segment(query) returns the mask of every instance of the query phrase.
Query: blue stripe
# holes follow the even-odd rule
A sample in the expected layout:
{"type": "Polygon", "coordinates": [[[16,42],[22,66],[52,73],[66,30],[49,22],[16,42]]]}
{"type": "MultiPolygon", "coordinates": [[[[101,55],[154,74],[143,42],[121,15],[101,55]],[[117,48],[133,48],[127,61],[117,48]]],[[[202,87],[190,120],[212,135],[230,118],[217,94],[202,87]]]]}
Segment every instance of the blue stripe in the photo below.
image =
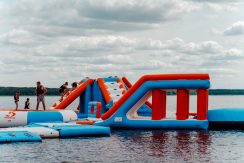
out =
{"type": "Polygon", "coordinates": [[[244,108],[223,108],[221,109],[209,110],[208,113],[208,118],[209,122],[244,122],[244,108]]]}
{"type": "Polygon", "coordinates": [[[102,79],[106,82],[117,82],[118,78],[114,77],[110,78],[104,78],[102,79]]]}
{"type": "Polygon", "coordinates": [[[57,130],[58,130],[61,138],[68,137],[73,137],[90,136],[109,136],[110,134],[110,129],[109,127],[105,127],[89,125],[77,125],[75,126],[56,126],[51,128],[57,130]]]}
{"type": "Polygon", "coordinates": [[[28,112],[27,117],[27,121],[28,125],[29,123],[44,122],[61,122],[63,121],[63,117],[61,113],[57,111],[38,111],[34,112],[28,112]]]}

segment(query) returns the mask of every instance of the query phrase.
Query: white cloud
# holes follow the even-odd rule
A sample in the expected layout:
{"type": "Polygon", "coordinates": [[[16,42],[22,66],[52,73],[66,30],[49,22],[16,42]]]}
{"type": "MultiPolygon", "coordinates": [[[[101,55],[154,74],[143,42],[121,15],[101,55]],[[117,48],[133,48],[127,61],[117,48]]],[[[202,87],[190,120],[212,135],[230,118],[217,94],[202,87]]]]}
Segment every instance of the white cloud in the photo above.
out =
{"type": "Polygon", "coordinates": [[[233,2],[230,2],[225,4],[213,3],[206,3],[206,5],[211,11],[218,12],[223,12],[221,11],[227,12],[231,12],[238,11],[238,6],[237,4],[233,2]]]}
{"type": "Polygon", "coordinates": [[[229,27],[228,27],[221,31],[222,30],[212,29],[212,31],[215,35],[216,34],[224,35],[229,36],[241,35],[244,34],[244,21],[239,21],[234,23],[229,27]]]}
{"type": "MultiPolygon", "coordinates": [[[[131,74],[142,75],[146,73],[171,73],[204,72],[209,72],[217,74],[221,68],[221,73],[227,73],[234,71],[232,65],[233,63],[238,64],[239,61],[244,59],[243,52],[239,49],[227,49],[215,41],[193,42],[187,42],[180,38],[177,38],[165,41],[152,39],[138,38],[131,38],[119,35],[107,35],[89,37],[83,36],[61,37],[58,39],[54,39],[49,43],[42,44],[38,45],[38,43],[28,47],[22,46],[22,47],[14,43],[12,47],[18,47],[15,51],[11,50],[12,55],[4,55],[2,58],[1,74],[7,74],[11,73],[11,75],[18,74],[19,72],[28,74],[35,73],[43,75],[43,74],[55,74],[57,83],[60,79],[60,76],[73,79],[74,77],[78,78],[82,72],[83,75],[88,75],[94,77],[101,77],[101,75],[122,75],[131,74]]],[[[55,81],[53,75],[51,75],[49,80],[55,81]]]]}
{"type": "MultiPolygon", "coordinates": [[[[6,83],[14,86],[16,79],[19,85],[30,85],[35,80],[45,79],[50,86],[56,86],[57,83],[67,80],[77,80],[85,76],[98,77],[114,75],[126,75],[133,80],[144,74],[151,73],[181,73],[208,72],[215,75],[220,73],[228,75],[237,73],[241,70],[236,68],[244,58],[243,55],[243,49],[233,46],[226,46],[221,40],[217,40],[213,37],[203,37],[201,30],[210,30],[204,27],[199,27],[199,31],[194,33],[192,30],[200,20],[201,12],[210,10],[216,12],[215,14],[231,11],[231,7],[237,7],[233,2],[227,9],[229,3],[227,1],[220,3],[217,1],[211,2],[206,0],[202,3],[188,0],[143,0],[139,1],[135,0],[127,1],[107,0],[103,1],[95,0],[70,0],[48,1],[14,0],[10,3],[6,2],[0,2],[0,10],[1,8],[0,21],[1,26],[0,33],[0,67],[1,83],[6,83]],[[196,33],[199,39],[192,39],[196,33]],[[181,33],[184,33],[186,37],[182,37],[181,33]]],[[[222,34],[231,33],[230,31],[238,31],[236,26],[241,26],[233,24],[233,28],[227,28],[223,31],[215,31],[222,34]]]]}
{"type": "Polygon", "coordinates": [[[60,34],[65,35],[75,34],[83,32],[81,29],[88,30],[92,30],[97,32],[108,31],[113,31],[142,30],[150,28],[156,28],[160,24],[170,20],[181,18],[186,14],[199,8],[194,3],[181,0],[168,0],[164,1],[158,0],[144,0],[140,1],[134,0],[129,1],[125,0],[118,1],[116,0],[106,0],[102,1],[96,0],[84,0],[80,1],[74,0],[67,1],[65,0],[61,0],[57,3],[56,1],[42,1],[21,0],[10,3],[6,3],[4,11],[9,17],[9,22],[13,25],[18,26],[21,28],[25,28],[39,34],[56,36],[60,34]]]}
{"type": "Polygon", "coordinates": [[[225,35],[239,35],[244,34],[244,21],[241,21],[237,22],[233,24],[229,27],[224,30],[223,33],[225,35]]]}

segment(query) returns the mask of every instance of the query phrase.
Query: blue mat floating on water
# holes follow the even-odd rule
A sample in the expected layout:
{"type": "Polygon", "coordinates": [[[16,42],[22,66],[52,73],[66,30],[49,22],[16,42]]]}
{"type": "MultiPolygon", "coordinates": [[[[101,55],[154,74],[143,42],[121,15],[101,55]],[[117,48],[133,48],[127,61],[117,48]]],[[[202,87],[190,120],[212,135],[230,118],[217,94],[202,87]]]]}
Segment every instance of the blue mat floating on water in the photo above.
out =
{"type": "Polygon", "coordinates": [[[222,109],[217,109],[209,110],[208,113],[209,128],[212,129],[244,129],[244,108],[220,108],[222,109]]]}
{"type": "Polygon", "coordinates": [[[243,122],[244,124],[244,108],[223,108],[221,109],[217,109],[209,110],[208,113],[208,121],[211,122],[243,122]]]}
{"type": "Polygon", "coordinates": [[[41,142],[42,140],[42,138],[38,135],[30,132],[24,131],[9,131],[5,132],[0,132],[0,143],[18,142],[41,142]]]}

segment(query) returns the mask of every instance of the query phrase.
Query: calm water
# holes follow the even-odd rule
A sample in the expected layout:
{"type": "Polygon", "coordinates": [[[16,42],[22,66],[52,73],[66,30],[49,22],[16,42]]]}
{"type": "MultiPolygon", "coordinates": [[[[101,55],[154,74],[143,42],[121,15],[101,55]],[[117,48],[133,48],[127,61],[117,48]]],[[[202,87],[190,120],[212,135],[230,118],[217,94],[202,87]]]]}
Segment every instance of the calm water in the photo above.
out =
{"type": "MultiPolygon", "coordinates": [[[[118,130],[112,132],[111,137],[91,138],[65,139],[46,139],[41,143],[20,143],[4,144],[0,145],[0,162],[68,162],[244,162],[244,131],[142,131],[118,130]]],[[[244,96],[210,96],[210,108],[231,107],[244,107],[244,96]]],[[[1,108],[11,108],[15,106],[11,97],[0,97],[0,104],[1,108]]],[[[171,95],[168,99],[169,114],[174,113],[175,107],[175,97],[171,95]]],[[[46,100],[49,106],[59,97],[47,97],[46,100]]],[[[191,110],[194,111],[196,104],[194,95],[191,99],[191,110]]],[[[31,99],[33,107],[35,104],[35,98],[31,99]]],[[[70,107],[71,108],[76,107],[77,103],[70,107]]],[[[26,97],[22,97],[24,100],[26,97]]]]}

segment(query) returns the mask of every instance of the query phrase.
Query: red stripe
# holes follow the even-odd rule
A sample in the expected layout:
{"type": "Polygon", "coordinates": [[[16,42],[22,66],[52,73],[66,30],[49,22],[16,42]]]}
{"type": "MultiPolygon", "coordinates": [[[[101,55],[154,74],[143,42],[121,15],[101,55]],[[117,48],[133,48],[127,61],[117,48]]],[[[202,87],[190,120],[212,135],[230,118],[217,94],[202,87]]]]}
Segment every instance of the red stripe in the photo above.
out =
{"type": "Polygon", "coordinates": [[[108,91],[105,85],[105,83],[104,79],[100,78],[97,79],[97,80],[99,87],[100,88],[103,95],[105,99],[107,105],[108,104],[109,104],[112,99],[109,92],[108,91]]]}

